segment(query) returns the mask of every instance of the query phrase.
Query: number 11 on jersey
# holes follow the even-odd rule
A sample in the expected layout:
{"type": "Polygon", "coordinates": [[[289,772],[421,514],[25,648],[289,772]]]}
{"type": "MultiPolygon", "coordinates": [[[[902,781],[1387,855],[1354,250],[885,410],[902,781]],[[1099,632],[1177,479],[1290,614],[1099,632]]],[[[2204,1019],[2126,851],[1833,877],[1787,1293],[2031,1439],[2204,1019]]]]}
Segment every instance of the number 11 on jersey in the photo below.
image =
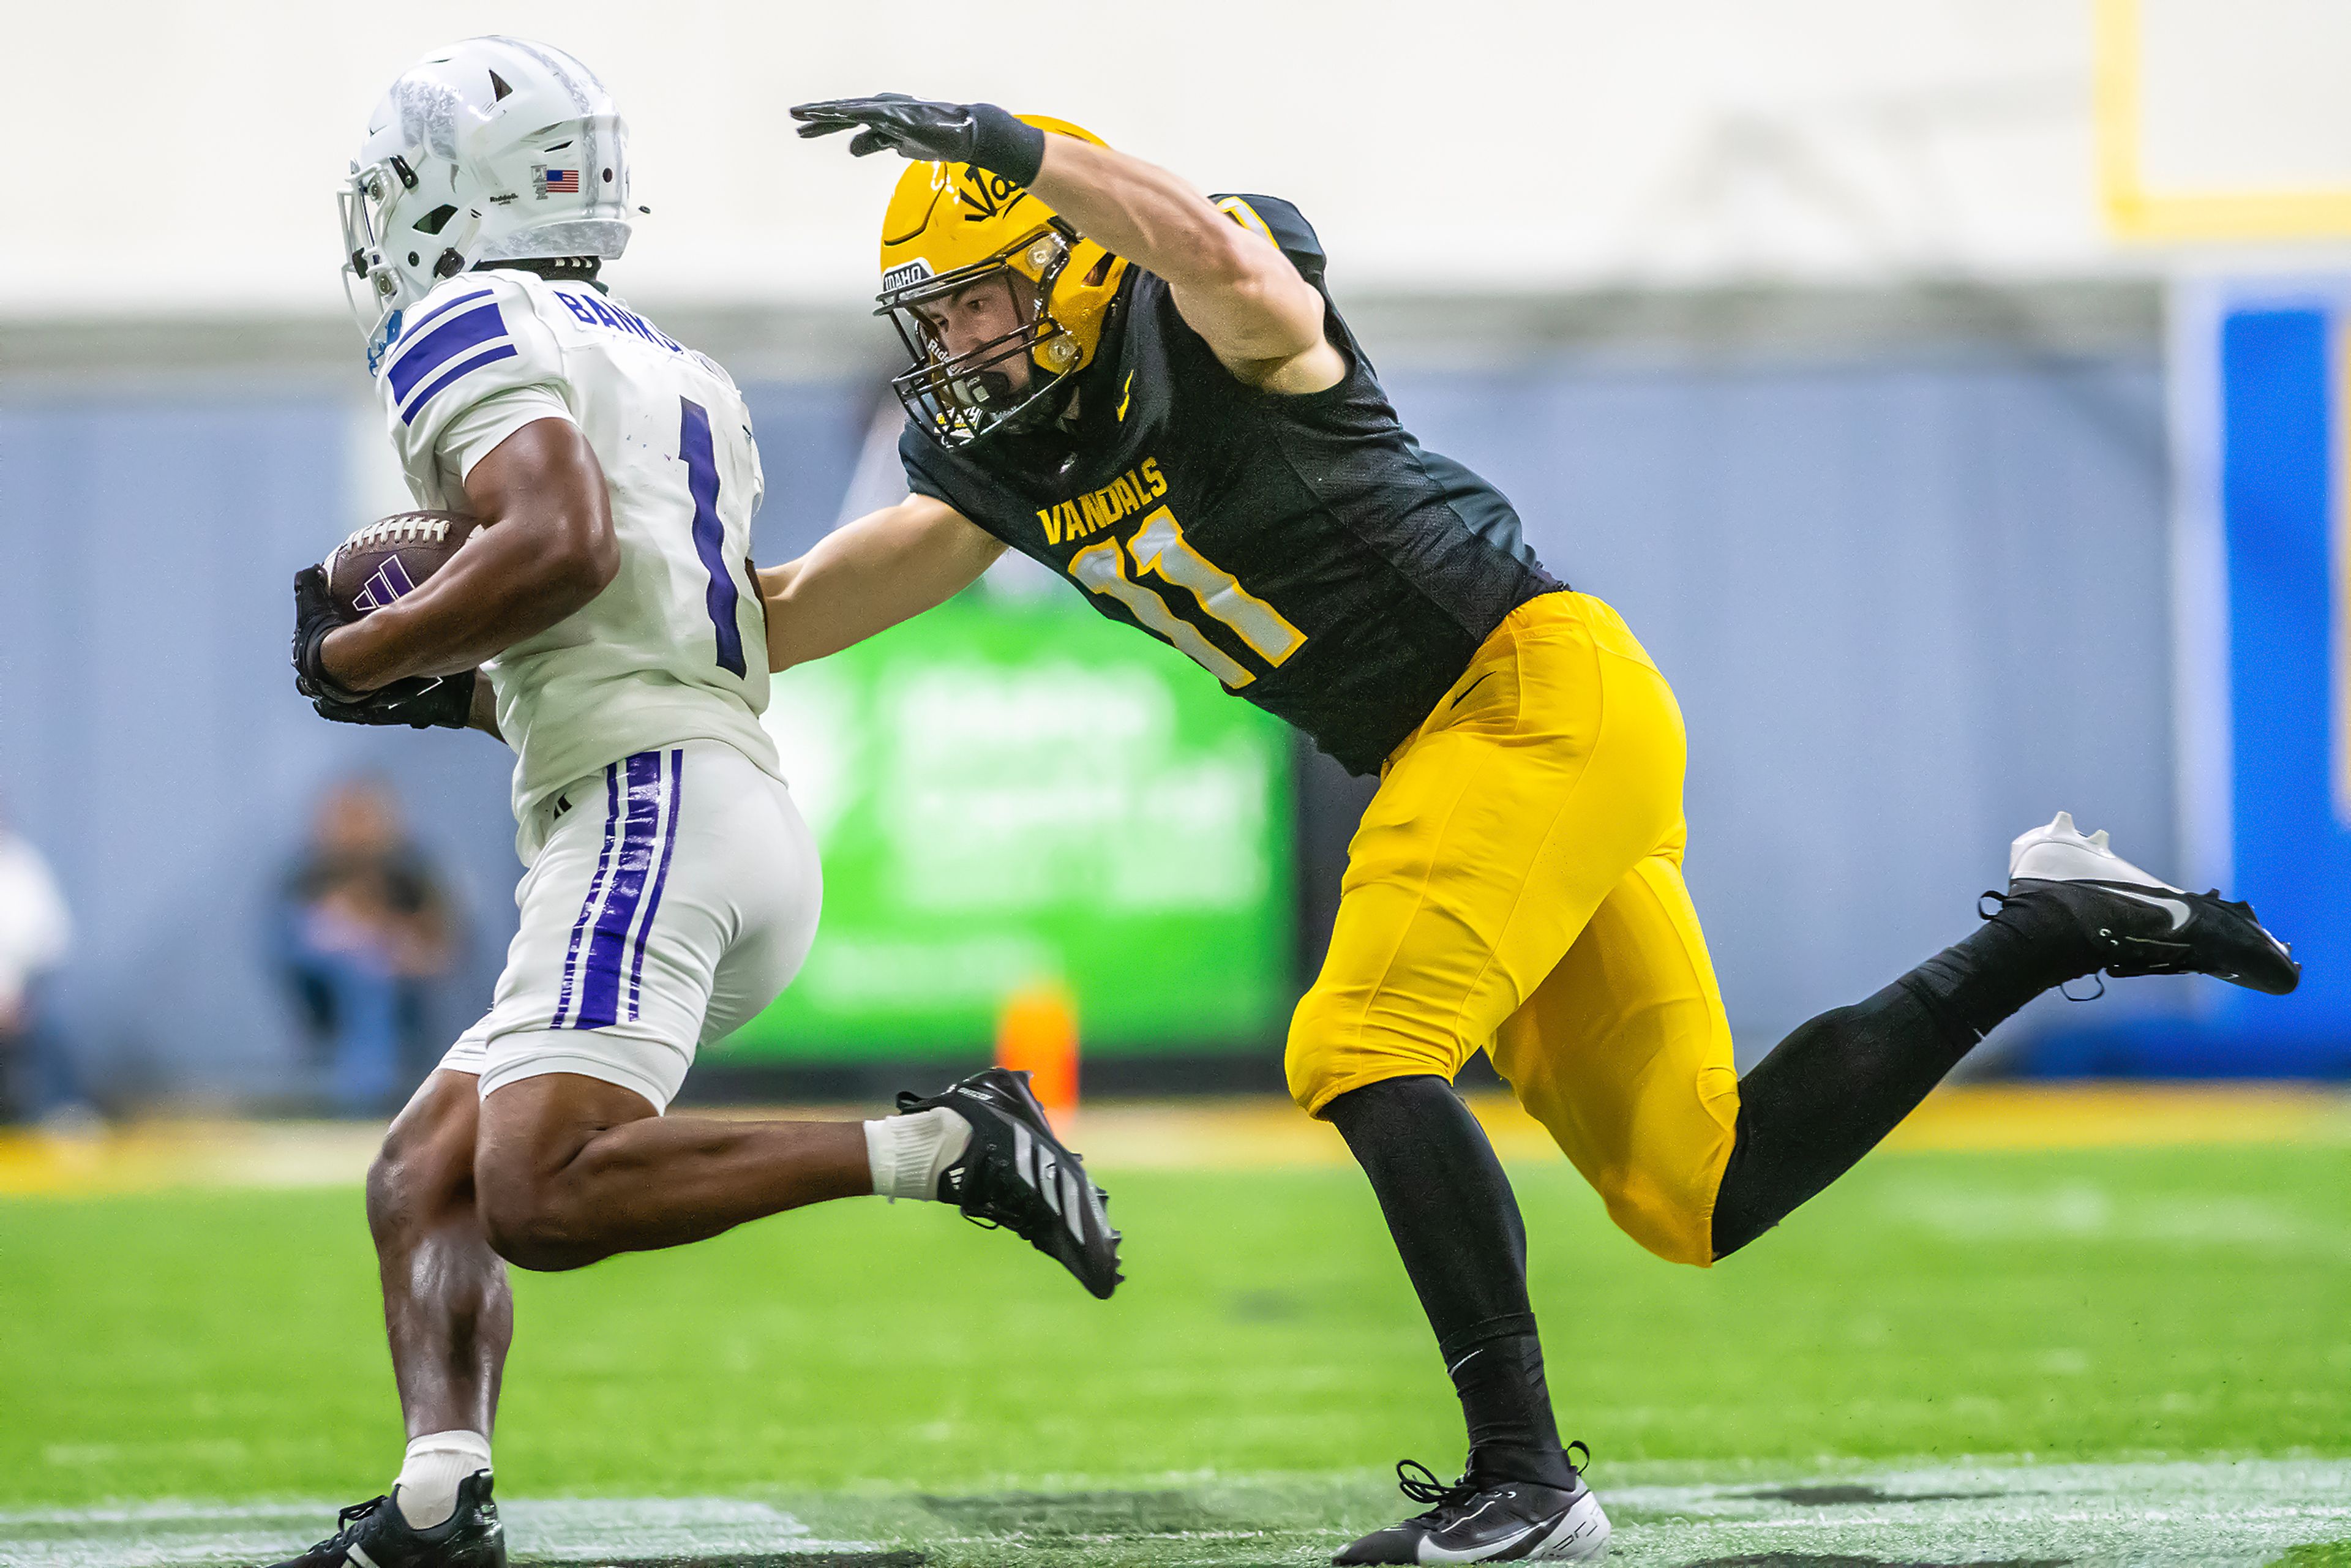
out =
{"type": "Polygon", "coordinates": [[[1081,549],[1070,561],[1069,572],[1091,591],[1118,600],[1146,628],[1197,662],[1230,689],[1249,685],[1258,676],[1208,640],[1196,626],[1172,612],[1165,591],[1137,580],[1147,572],[1190,592],[1207,613],[1226,626],[1270,667],[1280,667],[1305,643],[1306,637],[1270,604],[1249,593],[1232,575],[1207,559],[1188,542],[1172,511],[1164,505],[1145,516],[1130,546],[1136,576],[1127,576],[1125,549],[1113,538],[1081,549]]]}

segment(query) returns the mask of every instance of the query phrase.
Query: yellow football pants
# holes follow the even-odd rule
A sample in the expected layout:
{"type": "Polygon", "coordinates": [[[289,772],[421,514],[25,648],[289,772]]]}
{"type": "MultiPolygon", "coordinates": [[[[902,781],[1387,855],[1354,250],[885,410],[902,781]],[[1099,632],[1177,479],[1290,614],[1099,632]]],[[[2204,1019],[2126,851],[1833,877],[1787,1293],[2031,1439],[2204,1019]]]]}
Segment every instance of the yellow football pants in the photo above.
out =
{"type": "Polygon", "coordinates": [[[1479,1048],[1602,1197],[1617,1225],[1667,1260],[1709,1265],[1714,1198],[1732,1145],[1739,1095],[1730,1034],[1699,925],[1681,875],[1686,731],[1671,689],[1617,613],[1592,596],[1562,591],[1531,600],[1498,626],[1430,716],[1391,757],[1353,841],[1330,953],[1292,1020],[1285,1061],[1292,1095],[1311,1114],[1345,1092],[1390,1078],[1430,1073],[1451,1079],[1479,1048]]]}

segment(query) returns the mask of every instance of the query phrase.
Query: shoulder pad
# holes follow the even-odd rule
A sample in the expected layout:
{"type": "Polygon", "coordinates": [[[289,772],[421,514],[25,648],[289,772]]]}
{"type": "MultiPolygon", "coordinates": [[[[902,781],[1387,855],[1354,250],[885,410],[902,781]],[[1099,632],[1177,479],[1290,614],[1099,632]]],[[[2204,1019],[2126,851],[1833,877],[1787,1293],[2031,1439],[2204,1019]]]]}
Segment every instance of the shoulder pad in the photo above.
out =
{"type": "Polygon", "coordinates": [[[487,399],[525,387],[546,389],[565,399],[567,382],[564,351],[542,315],[541,280],[508,273],[478,273],[450,279],[414,307],[381,357],[377,383],[391,434],[413,479],[431,471],[442,436],[460,416],[487,399]]]}
{"type": "MultiPolygon", "coordinates": [[[[389,403],[402,423],[413,424],[423,409],[456,382],[540,348],[534,302],[528,289],[510,275],[465,274],[443,283],[410,310],[381,355],[377,374],[389,403]]],[[[495,378],[503,382],[513,379],[510,371],[495,378]]]]}
{"type": "Polygon", "coordinates": [[[1294,205],[1280,198],[1253,194],[1221,194],[1211,197],[1216,205],[1236,223],[1270,240],[1311,277],[1319,272],[1327,258],[1313,228],[1294,205]]]}

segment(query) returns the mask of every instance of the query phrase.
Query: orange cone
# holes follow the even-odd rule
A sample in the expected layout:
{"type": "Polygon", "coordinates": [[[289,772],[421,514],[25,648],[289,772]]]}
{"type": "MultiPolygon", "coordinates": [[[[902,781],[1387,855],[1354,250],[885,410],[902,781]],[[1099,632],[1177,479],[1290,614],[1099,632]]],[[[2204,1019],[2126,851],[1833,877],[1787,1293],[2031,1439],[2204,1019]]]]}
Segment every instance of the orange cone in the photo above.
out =
{"type": "Polygon", "coordinates": [[[1059,984],[1043,983],[1023,988],[1008,998],[998,1018],[996,1040],[996,1063],[1002,1068],[1030,1072],[1030,1088],[1059,1131],[1065,1130],[1077,1107],[1080,1045],[1074,1002],[1059,984]]]}

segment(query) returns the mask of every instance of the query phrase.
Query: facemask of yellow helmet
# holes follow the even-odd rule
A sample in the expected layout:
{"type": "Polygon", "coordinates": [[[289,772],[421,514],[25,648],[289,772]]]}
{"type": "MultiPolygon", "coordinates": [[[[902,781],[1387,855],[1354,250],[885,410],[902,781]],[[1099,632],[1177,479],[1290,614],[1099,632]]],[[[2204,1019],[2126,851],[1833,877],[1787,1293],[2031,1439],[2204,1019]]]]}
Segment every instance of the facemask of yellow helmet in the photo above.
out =
{"type": "MultiPolygon", "coordinates": [[[[883,285],[876,312],[893,320],[912,362],[891,384],[916,427],[948,451],[963,449],[994,433],[1041,429],[1065,413],[1079,373],[1092,362],[1127,264],[1079,234],[1027,189],[970,163],[914,162],[905,169],[884,214],[880,256],[883,285]]],[[[1099,143],[1099,139],[1071,124],[1040,117],[1022,116],[1031,126],[1099,143]]]]}

